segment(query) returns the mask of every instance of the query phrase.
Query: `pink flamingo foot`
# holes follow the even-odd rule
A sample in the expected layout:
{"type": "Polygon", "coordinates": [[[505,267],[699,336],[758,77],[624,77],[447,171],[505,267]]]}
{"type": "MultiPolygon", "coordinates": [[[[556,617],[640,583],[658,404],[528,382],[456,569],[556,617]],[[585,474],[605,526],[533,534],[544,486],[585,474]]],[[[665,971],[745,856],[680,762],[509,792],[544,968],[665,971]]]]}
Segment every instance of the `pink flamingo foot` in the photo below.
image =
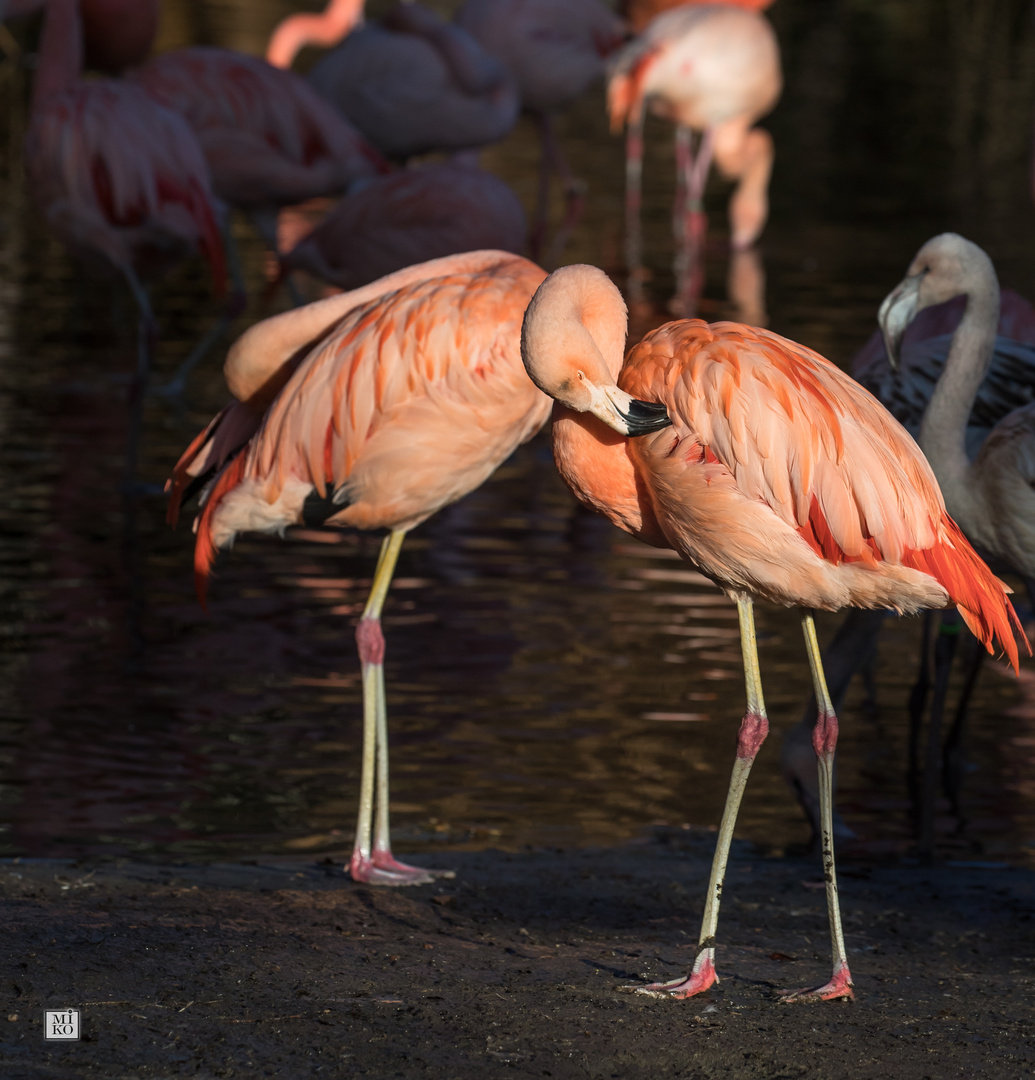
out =
{"type": "Polygon", "coordinates": [[[815,988],[781,992],[780,997],[784,1002],[813,1001],[823,1001],[834,1000],[843,998],[850,999],[854,998],[853,986],[849,969],[846,963],[840,961],[835,967],[832,977],[826,984],[815,988]]]}
{"type": "Polygon", "coordinates": [[[438,879],[455,877],[455,871],[421,868],[400,862],[393,857],[390,852],[374,852],[372,856],[365,856],[358,852],[354,852],[349,865],[349,873],[354,881],[372,885],[400,887],[404,886],[430,884],[438,879]]]}
{"type": "Polygon", "coordinates": [[[658,998],[666,998],[685,999],[707,991],[718,981],[713,961],[710,956],[704,958],[687,977],[662,983],[655,983],[640,987],[633,988],[637,993],[658,998]]]}

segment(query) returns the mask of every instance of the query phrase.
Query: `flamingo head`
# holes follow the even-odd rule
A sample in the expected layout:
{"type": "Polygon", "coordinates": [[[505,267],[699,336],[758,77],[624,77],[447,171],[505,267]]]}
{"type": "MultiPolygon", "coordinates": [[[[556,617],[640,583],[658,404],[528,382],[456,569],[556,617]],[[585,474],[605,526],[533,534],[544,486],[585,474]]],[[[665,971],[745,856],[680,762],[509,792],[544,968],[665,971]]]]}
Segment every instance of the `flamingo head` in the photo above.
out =
{"type": "Polygon", "coordinates": [[[905,277],[886,297],[880,306],[878,317],[889,361],[893,368],[898,368],[902,342],[907,328],[921,311],[964,294],[971,298],[979,297],[992,301],[998,307],[998,284],[993,264],[986,253],[977,245],[954,233],[943,233],[926,242],[912,261],[905,277]]]}
{"type": "Polygon", "coordinates": [[[618,290],[602,270],[584,264],[560,268],[543,281],[526,310],[522,330],[522,358],[531,380],[557,402],[576,412],[591,413],[612,429],[626,436],[642,435],[666,427],[672,422],[663,403],[637,400],[617,385],[616,379],[621,368],[627,327],[627,308],[618,290]]]}

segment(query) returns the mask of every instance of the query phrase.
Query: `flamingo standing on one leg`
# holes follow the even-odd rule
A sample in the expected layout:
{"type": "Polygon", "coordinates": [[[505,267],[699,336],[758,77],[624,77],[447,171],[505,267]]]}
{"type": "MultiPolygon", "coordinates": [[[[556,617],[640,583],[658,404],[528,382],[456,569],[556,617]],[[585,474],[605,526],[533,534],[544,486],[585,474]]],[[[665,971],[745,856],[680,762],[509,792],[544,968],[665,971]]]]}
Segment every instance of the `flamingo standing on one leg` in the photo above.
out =
{"type": "Polygon", "coordinates": [[[378,23],[362,23],[364,0],[331,0],[322,15],[294,15],[277,26],[267,49],[267,60],[276,67],[289,68],[299,49],[309,43],[336,47],[315,66],[308,77],[314,87],[349,119],[382,153],[397,160],[436,150],[455,152],[474,150],[505,137],[515,124],[519,107],[518,94],[504,66],[485,52],[466,31],[439,18],[435,13],[414,2],[401,2],[378,23]]]}
{"type": "Polygon", "coordinates": [[[405,533],[478,486],[547,420],[551,402],[530,383],[520,362],[519,333],[523,311],[545,273],[527,259],[485,250],[414,266],[362,288],[274,317],[250,329],[232,348],[224,371],[235,400],[195,439],[175,468],[170,516],[174,521],[181,495],[195,477],[205,486],[196,529],[195,572],[202,596],[215,553],[242,531],[276,532],[307,519],[333,526],[388,530],[356,637],[363,669],[364,735],[360,812],[350,869],[354,879],[391,886],[431,881],[432,872],[398,863],[391,854],[388,818],[388,760],[380,615],[405,533]]]}
{"type": "Polygon", "coordinates": [[[32,195],[56,235],[76,254],[123,276],[140,309],[140,334],[137,371],[133,389],[125,484],[131,484],[142,417],[142,400],[150,369],[150,342],[155,328],[145,281],[191,253],[200,251],[209,261],[218,292],[224,288],[224,256],[205,159],[191,129],[178,114],[159,105],[134,86],[110,79],[81,80],[82,46],[80,17],[77,0],[15,0],[7,14],[20,14],[46,7],[47,12],[34,88],[25,151],[32,195]]]}
{"type": "Polygon", "coordinates": [[[688,4],[657,16],[641,36],[628,44],[615,58],[608,93],[612,129],[627,128],[626,199],[626,252],[632,294],[641,299],[642,256],[639,223],[640,216],[644,107],[676,122],[677,195],[673,225],[683,253],[677,263],[677,295],[691,310],[697,289],[699,252],[704,230],[703,197],[712,156],[724,175],[738,182],[729,204],[731,243],[737,251],[750,247],[761,233],[768,215],[768,185],[774,157],[773,143],[768,131],[751,126],[774,107],[782,88],[779,47],[770,23],[761,14],[726,4],[688,4]],[[691,142],[694,131],[701,135],[696,153],[691,142]]]}
{"type": "Polygon", "coordinates": [[[832,835],[832,775],[838,723],[827,689],[811,611],[849,606],[915,611],[954,605],[988,649],[997,639],[1017,668],[1015,630],[1022,632],[1002,582],[992,575],[946,512],[934,475],[916,444],[894,418],[851,378],[817,354],[780,336],[734,323],[672,322],[647,335],[623,360],[628,315],[621,295],[602,271],[582,265],[559,269],[540,286],[525,315],[521,352],[531,379],[558,402],[552,435],[558,468],[580,499],[644,541],[677,550],[737,601],[749,704],[738,736],[737,755],[718,838],[696,959],[687,978],[641,988],[650,994],[688,997],[708,989],[716,979],[714,960],[718,907],[736,815],[751,765],[768,731],[751,609],[755,597],[800,609],[819,712],[812,740],[819,761],[823,856],[833,953],[833,973],[826,985],[789,996],[825,1000],[853,995],[841,926],[832,835]]]}
{"type": "Polygon", "coordinates": [[[530,113],[538,124],[542,146],[538,207],[532,233],[531,251],[536,258],[545,241],[551,172],[556,172],[565,188],[566,214],[551,246],[551,258],[558,258],[584,210],[584,183],[576,179],[561,150],[555,131],[555,116],[571,106],[604,72],[604,58],[616,49],[626,36],[622,21],[598,0],[467,0],[456,14],[455,22],[469,32],[487,52],[501,60],[517,83],[523,108],[530,113]]]}
{"type": "Polygon", "coordinates": [[[618,6],[619,12],[626,20],[634,34],[640,34],[655,17],[665,11],[691,3],[700,3],[717,2],[729,4],[753,11],[762,11],[771,6],[774,0],[621,0],[618,6]]]}
{"type": "Polygon", "coordinates": [[[351,289],[412,264],[467,251],[495,249],[520,253],[525,247],[526,225],[522,205],[509,186],[495,175],[464,162],[451,161],[403,170],[375,180],[342,199],[319,225],[300,240],[280,261],[284,270],[304,270],[341,289],[351,289]]]}

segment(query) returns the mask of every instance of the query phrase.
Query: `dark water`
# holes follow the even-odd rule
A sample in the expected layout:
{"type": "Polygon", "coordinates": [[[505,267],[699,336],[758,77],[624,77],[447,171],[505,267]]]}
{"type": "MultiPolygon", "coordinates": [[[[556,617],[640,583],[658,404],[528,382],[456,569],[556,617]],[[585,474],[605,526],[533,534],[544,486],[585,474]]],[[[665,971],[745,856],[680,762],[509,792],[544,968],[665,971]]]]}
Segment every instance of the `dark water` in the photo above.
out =
{"type": "MultiPolygon", "coordinates": [[[[352,628],[369,586],[378,537],[297,532],[288,539],[246,538],[220,559],[207,615],[193,598],[190,528],[166,529],[161,499],[142,501],[131,540],[118,489],[134,337],[130,300],[70,262],[29,206],[18,158],[27,84],[8,62],[0,93],[5,138],[0,225],[0,626],[0,851],[40,856],[98,852],[193,857],[339,851],[350,846],[358,787],[360,691],[352,628]]],[[[426,524],[407,541],[385,618],[396,837],[400,850],[616,842],[657,823],[707,825],[718,822],[744,695],[734,608],[682,563],[636,544],[576,506],[553,469],[547,438],[539,436],[473,495],[426,524]]],[[[1035,219],[1028,190],[1034,38],[1027,4],[973,0],[968,4],[778,0],[772,13],[783,47],[788,89],[769,123],[778,144],[772,215],[758,265],[732,269],[765,285],[752,296],[740,277],[734,291],[780,331],[845,364],[872,329],[877,305],[925,238],[950,227],[987,246],[1005,284],[1030,297],[1035,281],[1035,219]]],[[[1035,668],[1017,681],[990,664],[976,697],[966,793],[967,831],[944,850],[967,857],[1029,861],[1035,837],[1035,668]]],[[[842,718],[839,805],[871,853],[903,851],[908,841],[904,704],[918,656],[918,622],[904,620],[884,630],[877,669],[878,710],[864,709],[861,685],[853,688],[842,718]]],[[[779,738],[800,716],[809,682],[795,614],[763,607],[759,613],[763,673],[774,732],[752,776],[739,833],[778,851],[808,835],[777,765],[779,738]]],[[[622,143],[608,135],[599,89],[563,120],[562,133],[576,171],[589,182],[587,214],[564,257],[622,272],[622,143]]],[[[185,406],[149,402],[141,473],[159,484],[182,448],[224,401],[217,357],[193,378],[185,406]]],[[[286,3],[167,2],[165,45],[200,39],[257,50],[286,3]]],[[[670,134],[659,121],[648,126],[645,231],[653,312],[640,321],[662,322],[671,287],[669,221],[672,188],[670,134]]],[[[200,268],[189,266],[159,287],[160,369],[171,370],[213,313],[200,268]]],[[[704,315],[736,315],[724,242],[724,187],[714,183],[704,315]]],[[[531,124],[483,156],[531,205],[538,150],[531,124]]],[[[263,253],[241,225],[249,278],[259,292],[263,253]]]]}

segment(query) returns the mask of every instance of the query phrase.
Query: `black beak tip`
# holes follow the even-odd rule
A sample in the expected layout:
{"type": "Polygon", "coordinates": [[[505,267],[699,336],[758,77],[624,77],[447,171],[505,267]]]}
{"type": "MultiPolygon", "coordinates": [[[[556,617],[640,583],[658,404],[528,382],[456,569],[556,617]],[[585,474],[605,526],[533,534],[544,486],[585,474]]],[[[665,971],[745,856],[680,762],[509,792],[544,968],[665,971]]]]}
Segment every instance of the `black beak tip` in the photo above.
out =
{"type": "Polygon", "coordinates": [[[631,435],[642,435],[659,430],[671,425],[672,421],[664,404],[632,399],[629,405],[628,410],[623,416],[629,428],[631,435]]]}

